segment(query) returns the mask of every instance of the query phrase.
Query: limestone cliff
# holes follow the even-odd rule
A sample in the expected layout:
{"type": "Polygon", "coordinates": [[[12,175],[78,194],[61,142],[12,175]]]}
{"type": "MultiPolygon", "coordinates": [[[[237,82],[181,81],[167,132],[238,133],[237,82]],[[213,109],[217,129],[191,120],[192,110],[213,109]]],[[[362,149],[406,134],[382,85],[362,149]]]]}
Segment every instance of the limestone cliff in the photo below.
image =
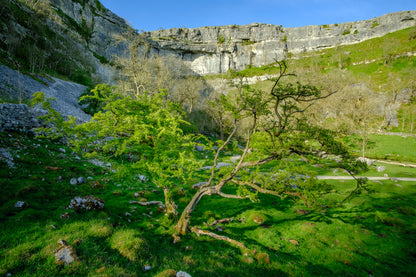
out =
{"type": "Polygon", "coordinates": [[[242,26],[234,25],[190,29],[180,28],[148,32],[144,34],[155,43],[155,52],[161,55],[176,55],[188,63],[192,70],[200,74],[216,74],[225,72],[230,69],[241,70],[249,65],[258,66],[270,64],[276,59],[283,59],[290,53],[294,54],[342,45],[357,43],[373,38],[382,36],[395,31],[410,27],[415,25],[416,11],[405,11],[385,15],[376,18],[363,21],[335,24],[294,28],[283,28],[282,26],[256,23],[242,26]]]}

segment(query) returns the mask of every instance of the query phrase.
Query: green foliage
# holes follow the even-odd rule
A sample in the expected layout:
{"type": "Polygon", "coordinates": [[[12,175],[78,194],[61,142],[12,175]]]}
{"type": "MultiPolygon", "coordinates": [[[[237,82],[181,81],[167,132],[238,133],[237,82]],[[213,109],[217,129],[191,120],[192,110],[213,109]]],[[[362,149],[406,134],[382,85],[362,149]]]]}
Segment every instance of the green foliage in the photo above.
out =
{"type": "Polygon", "coordinates": [[[183,113],[179,106],[166,99],[166,93],[162,92],[153,96],[145,94],[134,97],[122,95],[113,88],[107,85],[98,85],[92,91],[93,95],[84,95],[80,101],[88,101],[96,113],[90,122],[77,126],[76,131],[78,139],[72,142],[79,149],[92,153],[100,153],[101,155],[116,156],[128,155],[137,157],[136,162],[132,166],[140,172],[148,174],[153,183],[161,187],[172,187],[176,182],[183,181],[192,176],[193,172],[191,168],[197,164],[188,153],[193,153],[193,136],[184,134],[181,126],[189,124],[182,119],[183,113]]]}
{"type": "Polygon", "coordinates": [[[41,137],[48,137],[52,139],[58,139],[66,135],[66,130],[74,127],[76,120],[75,118],[70,116],[69,120],[65,121],[64,117],[58,112],[51,107],[51,101],[56,100],[51,97],[45,98],[45,94],[42,92],[35,92],[32,99],[30,101],[30,105],[33,107],[39,105],[48,112],[46,115],[38,117],[45,123],[46,127],[41,127],[36,130],[37,134],[41,137]]]}
{"type": "Polygon", "coordinates": [[[343,30],[345,31],[341,34],[343,35],[347,35],[351,33],[351,30],[349,29],[345,29],[347,30],[343,30]]]}
{"type": "Polygon", "coordinates": [[[217,40],[217,41],[219,44],[223,44],[225,41],[225,36],[223,34],[219,34],[217,40]]]}
{"type": "Polygon", "coordinates": [[[375,27],[379,26],[379,22],[377,21],[373,21],[371,28],[375,28],[375,27]]]}
{"type": "Polygon", "coordinates": [[[242,39],[242,45],[244,46],[251,45],[256,43],[256,41],[252,41],[249,39],[242,39]]]}
{"type": "Polygon", "coordinates": [[[98,112],[103,110],[106,104],[114,99],[112,98],[114,97],[113,92],[117,88],[111,86],[107,84],[99,84],[89,92],[82,94],[79,100],[79,105],[87,105],[83,109],[87,114],[93,115],[98,112]]]}

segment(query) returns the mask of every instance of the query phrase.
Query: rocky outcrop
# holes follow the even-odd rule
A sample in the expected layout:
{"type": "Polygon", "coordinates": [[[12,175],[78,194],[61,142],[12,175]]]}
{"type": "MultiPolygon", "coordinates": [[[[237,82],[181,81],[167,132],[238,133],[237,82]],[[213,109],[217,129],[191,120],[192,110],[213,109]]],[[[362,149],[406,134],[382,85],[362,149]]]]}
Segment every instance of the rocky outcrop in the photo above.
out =
{"type": "Polygon", "coordinates": [[[42,125],[42,122],[37,118],[48,113],[44,110],[38,109],[30,109],[27,105],[23,104],[4,104],[0,106],[0,132],[11,131],[29,131],[42,125]]]}
{"type": "Polygon", "coordinates": [[[384,15],[373,19],[363,21],[335,24],[294,28],[283,28],[282,26],[266,24],[253,24],[241,26],[235,25],[197,28],[193,29],[179,28],[149,32],[144,34],[156,44],[154,51],[160,55],[175,55],[188,63],[192,70],[200,74],[214,74],[226,72],[230,69],[241,70],[249,65],[258,66],[270,64],[276,59],[283,59],[290,53],[298,53],[311,51],[343,45],[358,43],[373,38],[382,36],[392,32],[411,27],[415,25],[416,11],[408,11],[384,15]]]}

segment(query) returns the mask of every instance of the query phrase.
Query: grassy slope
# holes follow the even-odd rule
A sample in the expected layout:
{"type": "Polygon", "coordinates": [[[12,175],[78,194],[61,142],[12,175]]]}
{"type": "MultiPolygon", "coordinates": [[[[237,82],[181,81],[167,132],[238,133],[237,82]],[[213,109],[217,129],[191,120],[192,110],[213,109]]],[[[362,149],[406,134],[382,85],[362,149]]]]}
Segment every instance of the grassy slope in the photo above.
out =
{"type": "MultiPolygon", "coordinates": [[[[163,214],[159,214],[156,207],[145,207],[129,204],[129,200],[135,200],[134,193],[142,191],[144,197],[150,200],[162,200],[163,196],[151,183],[139,183],[136,176],[121,178],[110,170],[94,166],[84,160],[77,160],[70,150],[61,145],[16,134],[11,137],[2,132],[0,139],[2,147],[19,156],[14,158],[16,169],[10,169],[2,162],[0,169],[0,183],[2,190],[0,212],[0,276],[10,272],[15,276],[43,276],[47,271],[49,275],[98,276],[153,276],[169,268],[188,272],[193,276],[331,276],[335,275],[376,276],[413,275],[416,271],[415,237],[416,233],[416,188],[413,183],[384,181],[383,185],[375,184],[374,193],[362,195],[344,207],[302,215],[295,212],[303,207],[290,201],[268,196],[260,196],[261,203],[212,197],[203,199],[195,212],[192,223],[203,227],[203,222],[234,216],[243,220],[224,225],[225,231],[220,233],[242,241],[250,248],[269,255],[271,263],[266,263],[263,254],[245,256],[237,249],[225,243],[204,237],[187,236],[178,244],[172,244],[172,227],[163,214]],[[93,194],[106,200],[104,211],[79,213],[64,209],[74,196],[93,194]],[[53,250],[57,248],[57,241],[62,238],[75,247],[82,262],[64,267],[54,265],[53,250]],[[89,184],[73,186],[68,183],[71,177],[90,176],[99,181],[102,187],[93,189],[89,184]],[[27,201],[31,206],[22,210],[12,207],[18,200],[27,201]],[[66,212],[70,213],[71,219],[61,219],[60,215],[66,212]],[[145,264],[151,265],[152,269],[148,272],[142,271],[145,264]],[[263,218],[262,225],[252,221],[257,217],[263,218]],[[44,166],[60,167],[57,171],[49,169],[44,166]],[[59,148],[66,148],[65,154],[59,148]]],[[[343,198],[353,187],[354,183],[333,181],[334,188],[329,198],[334,199],[343,198]]],[[[175,201],[181,211],[192,196],[192,191],[186,183],[184,196],[174,192],[175,201]]],[[[123,170],[117,163],[113,162],[113,169],[123,170]]]]}
{"type": "MultiPolygon", "coordinates": [[[[383,36],[352,45],[340,46],[319,51],[293,55],[287,60],[290,72],[295,72],[298,78],[303,82],[312,83],[320,87],[326,88],[330,91],[339,90],[353,83],[363,83],[375,91],[385,93],[394,100],[394,94],[399,92],[404,88],[415,88],[414,76],[416,75],[416,27],[412,27],[383,36]]],[[[416,113],[416,101],[412,102],[406,105],[402,105],[398,115],[400,126],[392,129],[392,131],[414,133],[416,129],[416,113]]],[[[260,67],[250,67],[238,73],[248,77],[279,73],[279,69],[272,65],[260,67]]],[[[256,84],[259,88],[267,90],[271,89],[271,82],[266,81],[256,84]]],[[[220,76],[211,76],[208,78],[223,78],[224,74],[220,76]]]]}

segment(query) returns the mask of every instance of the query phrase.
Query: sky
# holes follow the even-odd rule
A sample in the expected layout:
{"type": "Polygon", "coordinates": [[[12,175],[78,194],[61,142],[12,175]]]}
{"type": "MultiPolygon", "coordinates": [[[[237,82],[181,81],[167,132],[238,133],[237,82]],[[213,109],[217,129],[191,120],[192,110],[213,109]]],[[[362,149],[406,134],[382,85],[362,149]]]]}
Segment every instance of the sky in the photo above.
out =
{"type": "Polygon", "coordinates": [[[103,5],[119,16],[127,20],[132,27],[140,31],[152,31],[160,29],[181,28],[192,28],[208,26],[236,25],[244,25],[254,23],[262,23],[280,25],[284,27],[300,27],[310,25],[319,25],[349,22],[369,19],[393,12],[412,10],[416,10],[416,0],[282,0],[175,0],[100,0],[103,5]]]}

